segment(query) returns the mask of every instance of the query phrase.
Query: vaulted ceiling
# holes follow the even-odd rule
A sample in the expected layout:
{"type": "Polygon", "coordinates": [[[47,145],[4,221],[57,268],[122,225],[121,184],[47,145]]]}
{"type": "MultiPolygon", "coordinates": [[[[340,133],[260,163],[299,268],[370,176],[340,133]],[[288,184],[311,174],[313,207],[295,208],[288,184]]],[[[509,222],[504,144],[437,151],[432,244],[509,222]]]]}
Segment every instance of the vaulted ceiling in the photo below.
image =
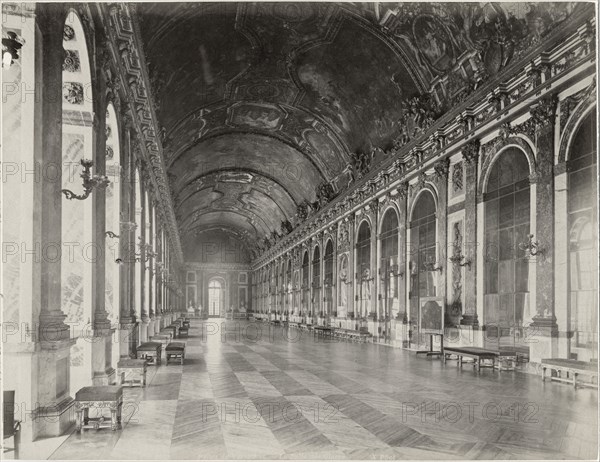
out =
{"type": "Polygon", "coordinates": [[[369,150],[390,142],[401,114],[401,100],[419,94],[421,77],[396,44],[385,38],[373,24],[374,9],[367,4],[298,3],[146,3],[136,6],[158,119],[163,128],[163,144],[178,222],[184,245],[193,245],[205,233],[221,228],[250,247],[275,232],[280,233],[282,222],[293,222],[297,206],[305,201],[314,202],[318,185],[335,181],[351,161],[350,153],[369,150]]]}

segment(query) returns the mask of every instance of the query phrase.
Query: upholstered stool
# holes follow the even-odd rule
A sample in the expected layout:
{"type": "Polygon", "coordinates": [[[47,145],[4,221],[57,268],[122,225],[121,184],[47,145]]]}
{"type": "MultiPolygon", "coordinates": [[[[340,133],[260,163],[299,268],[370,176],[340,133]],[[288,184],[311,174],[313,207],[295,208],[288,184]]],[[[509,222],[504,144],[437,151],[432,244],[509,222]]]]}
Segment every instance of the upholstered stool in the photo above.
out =
{"type": "Polygon", "coordinates": [[[97,429],[110,427],[113,431],[117,430],[120,424],[121,420],[123,400],[123,392],[121,386],[91,386],[80,389],[76,394],[75,399],[76,421],[76,430],[81,432],[83,428],[92,428],[97,429]],[[89,419],[89,408],[96,408],[100,409],[109,408],[111,413],[110,422],[104,417],[89,419]]]}
{"type": "Polygon", "coordinates": [[[166,332],[169,332],[171,336],[171,340],[176,338],[177,330],[176,326],[170,325],[162,329],[160,333],[163,334],[166,332]]]}
{"type": "Polygon", "coordinates": [[[175,337],[173,338],[177,338],[179,335],[180,323],[174,322],[168,327],[171,327],[175,329],[175,337]]]}
{"type": "Polygon", "coordinates": [[[173,334],[174,336],[173,329],[165,327],[165,328],[160,329],[159,334],[159,335],[163,335],[168,336],[170,342],[173,338],[173,334]]]}
{"type": "Polygon", "coordinates": [[[188,333],[189,331],[188,327],[181,327],[179,330],[179,337],[181,338],[185,336],[186,338],[188,337],[188,333]]]}
{"type": "Polygon", "coordinates": [[[132,359],[128,358],[119,360],[117,367],[121,385],[128,384],[135,387],[136,383],[142,387],[145,387],[146,383],[147,362],[146,359],[132,359]]]}
{"type": "Polygon", "coordinates": [[[168,365],[170,359],[178,360],[179,359],[182,366],[184,362],[185,352],[185,343],[181,342],[173,342],[166,346],[166,361],[168,365]]]}
{"type": "Polygon", "coordinates": [[[151,342],[156,342],[160,343],[165,347],[169,344],[171,340],[171,336],[166,334],[156,334],[158,335],[151,336],[150,339],[151,342]]]}
{"type": "Polygon", "coordinates": [[[148,364],[160,365],[161,361],[162,348],[162,344],[158,342],[148,342],[144,343],[137,347],[137,359],[145,359],[149,361],[148,364]]]}

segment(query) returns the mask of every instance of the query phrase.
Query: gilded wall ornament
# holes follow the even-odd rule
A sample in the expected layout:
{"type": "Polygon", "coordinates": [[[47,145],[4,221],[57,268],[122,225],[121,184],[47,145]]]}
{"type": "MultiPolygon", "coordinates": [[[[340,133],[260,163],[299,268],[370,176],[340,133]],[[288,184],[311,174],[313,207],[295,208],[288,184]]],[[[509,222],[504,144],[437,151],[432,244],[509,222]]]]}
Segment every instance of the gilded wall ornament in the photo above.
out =
{"type": "Polygon", "coordinates": [[[64,57],[62,67],[62,71],[73,72],[80,72],[81,68],[79,54],[78,50],[74,50],[64,49],[64,57]]]}
{"type": "Polygon", "coordinates": [[[84,101],[83,85],[78,82],[65,82],[63,85],[63,97],[65,101],[71,104],[78,105],[82,105],[84,101]]]}

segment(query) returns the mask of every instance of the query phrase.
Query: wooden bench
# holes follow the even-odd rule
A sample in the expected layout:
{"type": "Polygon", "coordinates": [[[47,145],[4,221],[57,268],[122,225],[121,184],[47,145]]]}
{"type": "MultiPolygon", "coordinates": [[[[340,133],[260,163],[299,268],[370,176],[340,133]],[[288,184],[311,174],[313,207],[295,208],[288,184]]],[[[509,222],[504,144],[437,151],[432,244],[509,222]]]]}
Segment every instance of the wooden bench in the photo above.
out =
{"type": "Polygon", "coordinates": [[[168,365],[170,360],[179,360],[182,366],[184,362],[185,352],[185,343],[181,342],[173,342],[166,346],[166,364],[168,365]]]}
{"type": "Polygon", "coordinates": [[[331,327],[323,326],[316,326],[313,331],[313,335],[316,336],[329,337],[333,337],[333,330],[331,327]]]}
{"type": "Polygon", "coordinates": [[[598,364],[596,363],[581,361],[566,359],[553,358],[553,359],[541,359],[542,375],[542,381],[546,381],[546,371],[547,369],[556,371],[557,376],[552,376],[552,371],[549,378],[552,380],[569,383],[573,384],[575,388],[580,387],[586,387],[598,388],[598,364]],[[577,380],[579,375],[590,376],[590,382],[582,382],[577,380]],[[562,372],[566,373],[566,377],[562,377],[562,372]]]}
{"type": "Polygon", "coordinates": [[[137,359],[146,359],[148,362],[148,364],[161,365],[162,344],[158,342],[146,342],[137,347],[137,359]]]}
{"type": "Polygon", "coordinates": [[[132,386],[138,385],[142,387],[146,386],[147,361],[144,359],[137,359],[127,358],[119,360],[117,365],[118,375],[120,379],[120,385],[128,384],[132,386]]]}
{"type": "Polygon", "coordinates": [[[510,371],[515,370],[516,366],[519,361],[519,352],[512,350],[507,350],[496,351],[497,357],[495,366],[498,370],[503,371],[510,371]]]}
{"type": "Polygon", "coordinates": [[[352,341],[361,342],[365,342],[373,335],[366,331],[359,331],[350,329],[340,328],[333,328],[333,333],[334,337],[352,341]]]}
{"type": "Polygon", "coordinates": [[[76,430],[81,433],[83,428],[92,428],[97,429],[110,427],[112,431],[116,431],[120,425],[121,421],[123,400],[123,390],[121,386],[91,386],[82,388],[76,393],[75,400],[76,422],[76,430]],[[102,416],[98,418],[89,418],[89,408],[110,409],[111,416],[109,420],[102,416]]]}
{"type": "Polygon", "coordinates": [[[469,358],[474,360],[473,363],[478,370],[482,367],[494,367],[499,353],[492,351],[477,347],[444,347],[443,349],[442,356],[445,364],[449,355],[453,355],[457,356],[459,367],[462,367],[463,358],[469,358]],[[483,360],[492,360],[492,365],[482,365],[483,360]]]}

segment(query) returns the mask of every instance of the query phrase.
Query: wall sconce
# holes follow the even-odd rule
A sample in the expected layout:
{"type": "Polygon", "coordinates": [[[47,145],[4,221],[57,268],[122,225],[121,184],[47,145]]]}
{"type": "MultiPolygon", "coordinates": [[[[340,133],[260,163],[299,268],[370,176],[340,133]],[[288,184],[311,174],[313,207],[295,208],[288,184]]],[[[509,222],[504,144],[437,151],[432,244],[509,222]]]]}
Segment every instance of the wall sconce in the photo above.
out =
{"type": "Polygon", "coordinates": [[[6,34],[7,37],[2,37],[2,68],[9,68],[14,62],[14,60],[19,59],[19,51],[22,47],[24,43],[23,39],[16,34],[16,33],[12,31],[8,31],[6,34]]]}
{"type": "Polygon", "coordinates": [[[142,258],[142,255],[146,255],[145,256],[144,262],[147,262],[149,259],[157,256],[157,254],[152,250],[152,246],[149,244],[142,244],[141,237],[140,235],[139,239],[140,241],[138,245],[140,250],[138,251],[140,252],[135,254],[136,258],[136,262],[140,262],[142,258]]]}
{"type": "Polygon", "coordinates": [[[105,175],[91,175],[90,170],[93,165],[93,161],[88,159],[81,159],[80,163],[83,166],[84,172],[80,175],[83,180],[84,193],[80,195],[76,194],[69,190],[63,188],[61,191],[68,200],[76,199],[77,200],[84,200],[90,195],[94,188],[99,187],[105,187],[110,183],[108,179],[105,175]]]}
{"type": "Polygon", "coordinates": [[[538,254],[542,255],[545,251],[539,247],[538,241],[533,241],[534,235],[529,233],[527,242],[523,242],[519,244],[519,249],[527,253],[526,257],[534,257],[538,255],[538,254]]]}
{"type": "Polygon", "coordinates": [[[120,222],[121,227],[124,231],[128,232],[133,231],[137,228],[137,224],[133,222],[120,222]]]}
{"type": "Polygon", "coordinates": [[[431,261],[428,261],[423,263],[423,268],[427,271],[437,271],[442,272],[443,270],[442,266],[436,266],[436,263],[435,263],[431,261]]]}
{"type": "Polygon", "coordinates": [[[370,270],[367,268],[366,268],[361,275],[359,280],[359,278],[358,273],[355,273],[355,276],[356,280],[364,281],[365,282],[372,281],[376,278],[374,277],[370,277],[370,270]]]}
{"type": "Polygon", "coordinates": [[[112,238],[119,238],[119,235],[118,235],[111,231],[106,231],[105,234],[107,237],[112,238]]]}
{"type": "Polygon", "coordinates": [[[469,270],[471,269],[471,265],[472,263],[471,259],[466,258],[466,256],[462,255],[462,252],[460,248],[453,256],[449,257],[449,261],[455,265],[462,266],[460,267],[468,266],[469,270]]]}

